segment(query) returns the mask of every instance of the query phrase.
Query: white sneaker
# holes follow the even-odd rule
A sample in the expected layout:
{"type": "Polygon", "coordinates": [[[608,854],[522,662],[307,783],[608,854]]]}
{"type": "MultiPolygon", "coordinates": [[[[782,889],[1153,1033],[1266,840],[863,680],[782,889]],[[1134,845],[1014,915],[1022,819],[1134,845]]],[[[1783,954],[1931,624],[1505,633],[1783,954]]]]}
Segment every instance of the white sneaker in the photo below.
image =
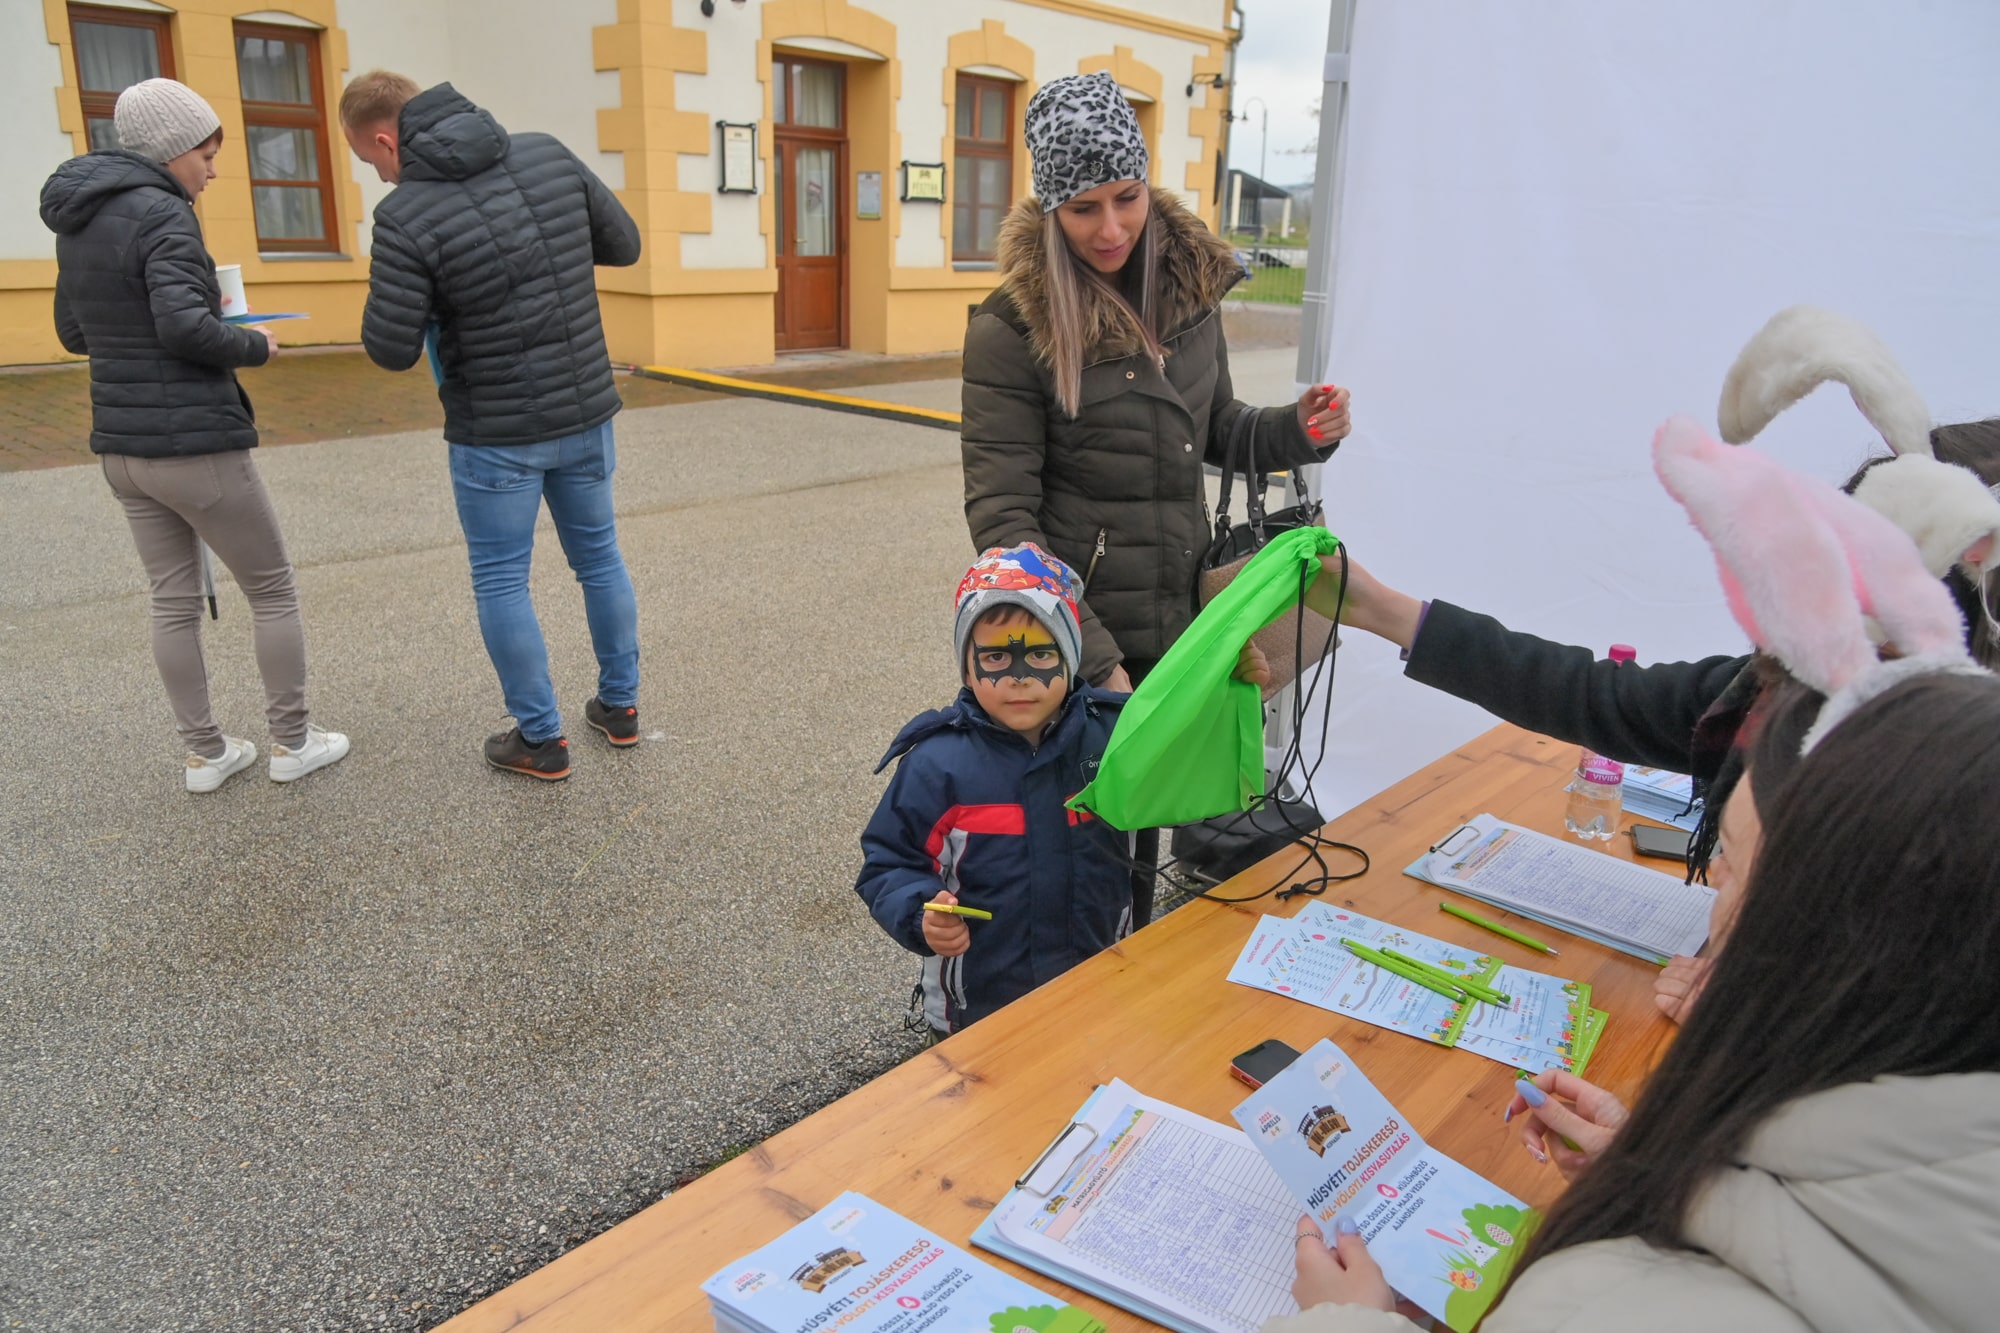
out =
{"type": "Polygon", "coordinates": [[[230,776],[250,766],[258,755],[254,744],[247,740],[225,736],[225,753],[214,760],[192,753],[187,756],[184,775],[186,790],[192,793],[205,793],[215,791],[230,776]]]}
{"type": "Polygon", "coordinates": [[[326,730],[314,724],[309,724],[307,739],[297,747],[274,745],[269,765],[270,779],[276,782],[291,782],[338,761],[346,756],[350,748],[349,738],[344,734],[326,730]]]}

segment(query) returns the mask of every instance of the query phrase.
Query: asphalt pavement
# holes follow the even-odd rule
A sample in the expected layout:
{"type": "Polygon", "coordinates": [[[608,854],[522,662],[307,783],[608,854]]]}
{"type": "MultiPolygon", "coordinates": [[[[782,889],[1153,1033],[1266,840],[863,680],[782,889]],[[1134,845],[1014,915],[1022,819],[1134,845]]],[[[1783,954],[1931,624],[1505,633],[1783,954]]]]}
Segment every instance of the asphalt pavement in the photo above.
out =
{"type": "MultiPolygon", "coordinates": [[[[253,770],[208,797],[185,794],[170,716],[149,656],[144,580],[119,511],[93,466],[0,474],[0,680],[16,756],[0,783],[0,1328],[49,1330],[428,1328],[914,1052],[903,1019],[918,963],[877,930],[852,893],[859,831],[886,780],[870,772],[900,724],[951,695],[950,593],[969,558],[954,433],[766,402],[719,401],[628,411],[619,418],[618,513],[641,610],[643,745],[615,753],[580,720],[595,679],[579,595],[545,527],[533,583],[575,755],[572,780],[547,786],[487,769],[477,746],[505,721],[479,635],[440,442],[431,433],[336,441],[260,453],[300,575],[315,719],[354,737],[347,761],[286,787],[253,770]]],[[[216,712],[226,729],[267,745],[246,605],[226,583],[207,641],[216,712]]],[[[1290,391],[1290,351],[1238,355],[1239,394],[1279,402],[1290,391]]],[[[954,406],[953,380],[874,389],[894,401],[954,406]]]]}

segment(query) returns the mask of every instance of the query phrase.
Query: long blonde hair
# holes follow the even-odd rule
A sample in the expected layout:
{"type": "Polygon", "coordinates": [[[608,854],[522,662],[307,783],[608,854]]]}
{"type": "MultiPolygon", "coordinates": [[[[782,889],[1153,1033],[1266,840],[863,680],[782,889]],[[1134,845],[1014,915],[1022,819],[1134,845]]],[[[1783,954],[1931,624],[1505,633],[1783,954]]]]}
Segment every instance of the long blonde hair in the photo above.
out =
{"type": "Polygon", "coordinates": [[[1159,265],[1159,225],[1150,212],[1140,235],[1136,258],[1141,263],[1139,304],[1136,310],[1114,283],[1098,273],[1072,251],[1055,209],[1043,214],[1043,255],[1049,359],[1059,405],[1072,420],[1079,416],[1080,382],[1085,357],[1104,339],[1121,331],[1133,336],[1158,363],[1165,355],[1158,335],[1156,291],[1159,265]],[[1109,300],[1110,328],[1086,328],[1086,284],[1092,284],[1109,300]]]}

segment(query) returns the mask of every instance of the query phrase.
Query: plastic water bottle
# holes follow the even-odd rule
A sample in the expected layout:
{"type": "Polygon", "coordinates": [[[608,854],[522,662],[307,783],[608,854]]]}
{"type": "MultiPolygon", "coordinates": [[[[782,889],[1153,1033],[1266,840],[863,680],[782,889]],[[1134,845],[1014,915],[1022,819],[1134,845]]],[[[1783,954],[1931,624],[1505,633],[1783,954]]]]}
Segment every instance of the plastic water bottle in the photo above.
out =
{"type": "MultiPolygon", "coordinates": [[[[1573,779],[1566,789],[1569,795],[1564,823],[1569,833],[1583,840],[1609,840],[1618,832],[1622,811],[1623,764],[1596,754],[1586,748],[1581,750],[1573,779]]],[[[1612,662],[1620,665],[1635,659],[1636,651],[1628,645],[1618,644],[1611,647],[1609,655],[1612,662]]]]}

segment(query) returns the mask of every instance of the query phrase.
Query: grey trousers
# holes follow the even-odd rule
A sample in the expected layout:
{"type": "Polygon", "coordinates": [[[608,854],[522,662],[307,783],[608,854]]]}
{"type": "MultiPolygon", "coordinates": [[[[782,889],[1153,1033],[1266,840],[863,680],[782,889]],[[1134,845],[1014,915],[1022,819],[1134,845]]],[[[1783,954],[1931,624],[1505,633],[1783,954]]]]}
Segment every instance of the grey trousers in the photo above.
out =
{"type": "Polygon", "coordinates": [[[110,454],[100,456],[105,478],[123,506],[151,587],[151,638],[156,665],[174,710],[180,738],[190,752],[214,759],[225,753],[223,734],[213,721],[201,635],[203,592],[197,539],[206,543],[234,578],[251,606],[255,653],[265,689],[267,721],[272,740],[289,747],[303,744],[307,731],[305,643],[293,572],[271,501],[248,450],[150,460],[110,454]]]}

